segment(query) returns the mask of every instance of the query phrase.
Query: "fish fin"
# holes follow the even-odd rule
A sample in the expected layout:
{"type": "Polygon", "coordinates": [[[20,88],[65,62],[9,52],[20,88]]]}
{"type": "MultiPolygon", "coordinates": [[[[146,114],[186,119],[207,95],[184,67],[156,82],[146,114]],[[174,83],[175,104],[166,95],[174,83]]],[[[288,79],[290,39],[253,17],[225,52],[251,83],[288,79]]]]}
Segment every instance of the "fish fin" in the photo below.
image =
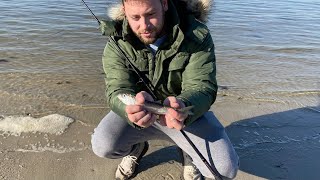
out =
{"type": "Polygon", "coordinates": [[[187,113],[189,115],[193,115],[194,113],[190,110],[193,109],[193,106],[187,106],[189,107],[185,107],[183,108],[177,109],[177,111],[183,113],[187,113]]]}

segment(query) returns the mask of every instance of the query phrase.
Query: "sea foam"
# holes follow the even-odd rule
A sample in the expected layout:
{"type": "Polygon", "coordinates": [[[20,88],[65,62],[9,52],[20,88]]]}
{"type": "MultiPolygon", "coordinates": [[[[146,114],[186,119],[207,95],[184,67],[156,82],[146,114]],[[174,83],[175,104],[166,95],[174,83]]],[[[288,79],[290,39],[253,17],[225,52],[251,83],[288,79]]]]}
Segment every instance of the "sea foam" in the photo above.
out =
{"type": "Polygon", "coordinates": [[[42,133],[46,133],[59,135],[63,133],[68,127],[70,123],[74,121],[73,119],[62,115],[56,114],[53,114],[39,118],[35,118],[28,116],[4,116],[0,118],[0,131],[2,131],[11,135],[19,136],[22,133],[31,133],[31,132],[35,133],[37,132],[42,133]]]}

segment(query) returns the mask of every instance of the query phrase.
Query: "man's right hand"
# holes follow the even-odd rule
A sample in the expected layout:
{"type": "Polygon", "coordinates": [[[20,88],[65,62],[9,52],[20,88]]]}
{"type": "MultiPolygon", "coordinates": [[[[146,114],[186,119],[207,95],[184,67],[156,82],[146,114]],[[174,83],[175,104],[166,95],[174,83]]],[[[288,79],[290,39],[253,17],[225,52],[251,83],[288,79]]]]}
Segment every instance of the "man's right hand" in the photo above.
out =
{"type": "Polygon", "coordinates": [[[144,91],[142,91],[137,94],[136,95],[135,100],[136,98],[136,104],[134,105],[127,105],[125,110],[128,115],[128,119],[135,124],[141,127],[145,127],[144,128],[151,126],[154,123],[157,118],[156,115],[153,114],[145,110],[141,105],[144,104],[145,100],[152,101],[154,101],[151,95],[144,91]]]}

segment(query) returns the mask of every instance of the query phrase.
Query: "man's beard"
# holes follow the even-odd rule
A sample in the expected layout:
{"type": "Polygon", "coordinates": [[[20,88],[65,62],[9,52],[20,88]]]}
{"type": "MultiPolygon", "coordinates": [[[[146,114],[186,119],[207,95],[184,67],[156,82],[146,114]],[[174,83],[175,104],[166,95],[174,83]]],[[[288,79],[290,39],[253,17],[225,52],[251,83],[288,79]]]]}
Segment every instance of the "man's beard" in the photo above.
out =
{"type": "Polygon", "coordinates": [[[140,41],[146,45],[152,44],[153,43],[160,37],[159,34],[160,34],[157,30],[156,28],[153,28],[150,33],[156,32],[156,33],[155,37],[145,38],[142,37],[140,33],[135,33],[135,34],[139,39],[140,41]]]}

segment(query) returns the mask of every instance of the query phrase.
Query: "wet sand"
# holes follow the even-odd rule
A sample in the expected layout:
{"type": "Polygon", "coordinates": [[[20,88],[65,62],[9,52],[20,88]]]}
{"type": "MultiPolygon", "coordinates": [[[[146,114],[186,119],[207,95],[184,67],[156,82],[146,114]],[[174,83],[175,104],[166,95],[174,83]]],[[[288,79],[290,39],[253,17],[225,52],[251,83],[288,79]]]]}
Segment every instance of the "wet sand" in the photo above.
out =
{"type": "MultiPolygon", "coordinates": [[[[72,79],[42,75],[43,85],[24,93],[28,84],[29,79],[21,75],[12,78],[19,84],[3,87],[0,93],[2,119],[11,115],[28,116],[37,118],[56,113],[75,119],[61,134],[39,133],[22,133],[16,136],[9,132],[0,132],[0,179],[27,179],[48,180],[55,179],[63,180],[114,179],[114,172],[120,160],[103,159],[95,156],[91,149],[90,138],[94,128],[109,110],[104,103],[104,90],[102,77],[92,83],[96,89],[90,86],[82,88],[81,83],[72,79]],[[58,90],[64,89],[65,94],[58,90]],[[68,94],[69,91],[78,92],[68,94]],[[43,92],[37,94],[31,92],[43,92]]],[[[258,101],[248,101],[244,98],[234,98],[220,92],[217,100],[212,109],[225,127],[233,144],[240,158],[241,165],[240,170],[236,179],[242,180],[271,179],[318,179],[320,172],[315,170],[320,166],[320,118],[319,107],[307,107],[303,108],[281,103],[258,101]]],[[[181,179],[182,167],[174,145],[164,141],[151,141],[150,149],[140,163],[138,170],[138,174],[134,179],[148,180],[153,179],[181,179]]],[[[10,75],[6,75],[6,79],[10,81],[10,75]]]]}

